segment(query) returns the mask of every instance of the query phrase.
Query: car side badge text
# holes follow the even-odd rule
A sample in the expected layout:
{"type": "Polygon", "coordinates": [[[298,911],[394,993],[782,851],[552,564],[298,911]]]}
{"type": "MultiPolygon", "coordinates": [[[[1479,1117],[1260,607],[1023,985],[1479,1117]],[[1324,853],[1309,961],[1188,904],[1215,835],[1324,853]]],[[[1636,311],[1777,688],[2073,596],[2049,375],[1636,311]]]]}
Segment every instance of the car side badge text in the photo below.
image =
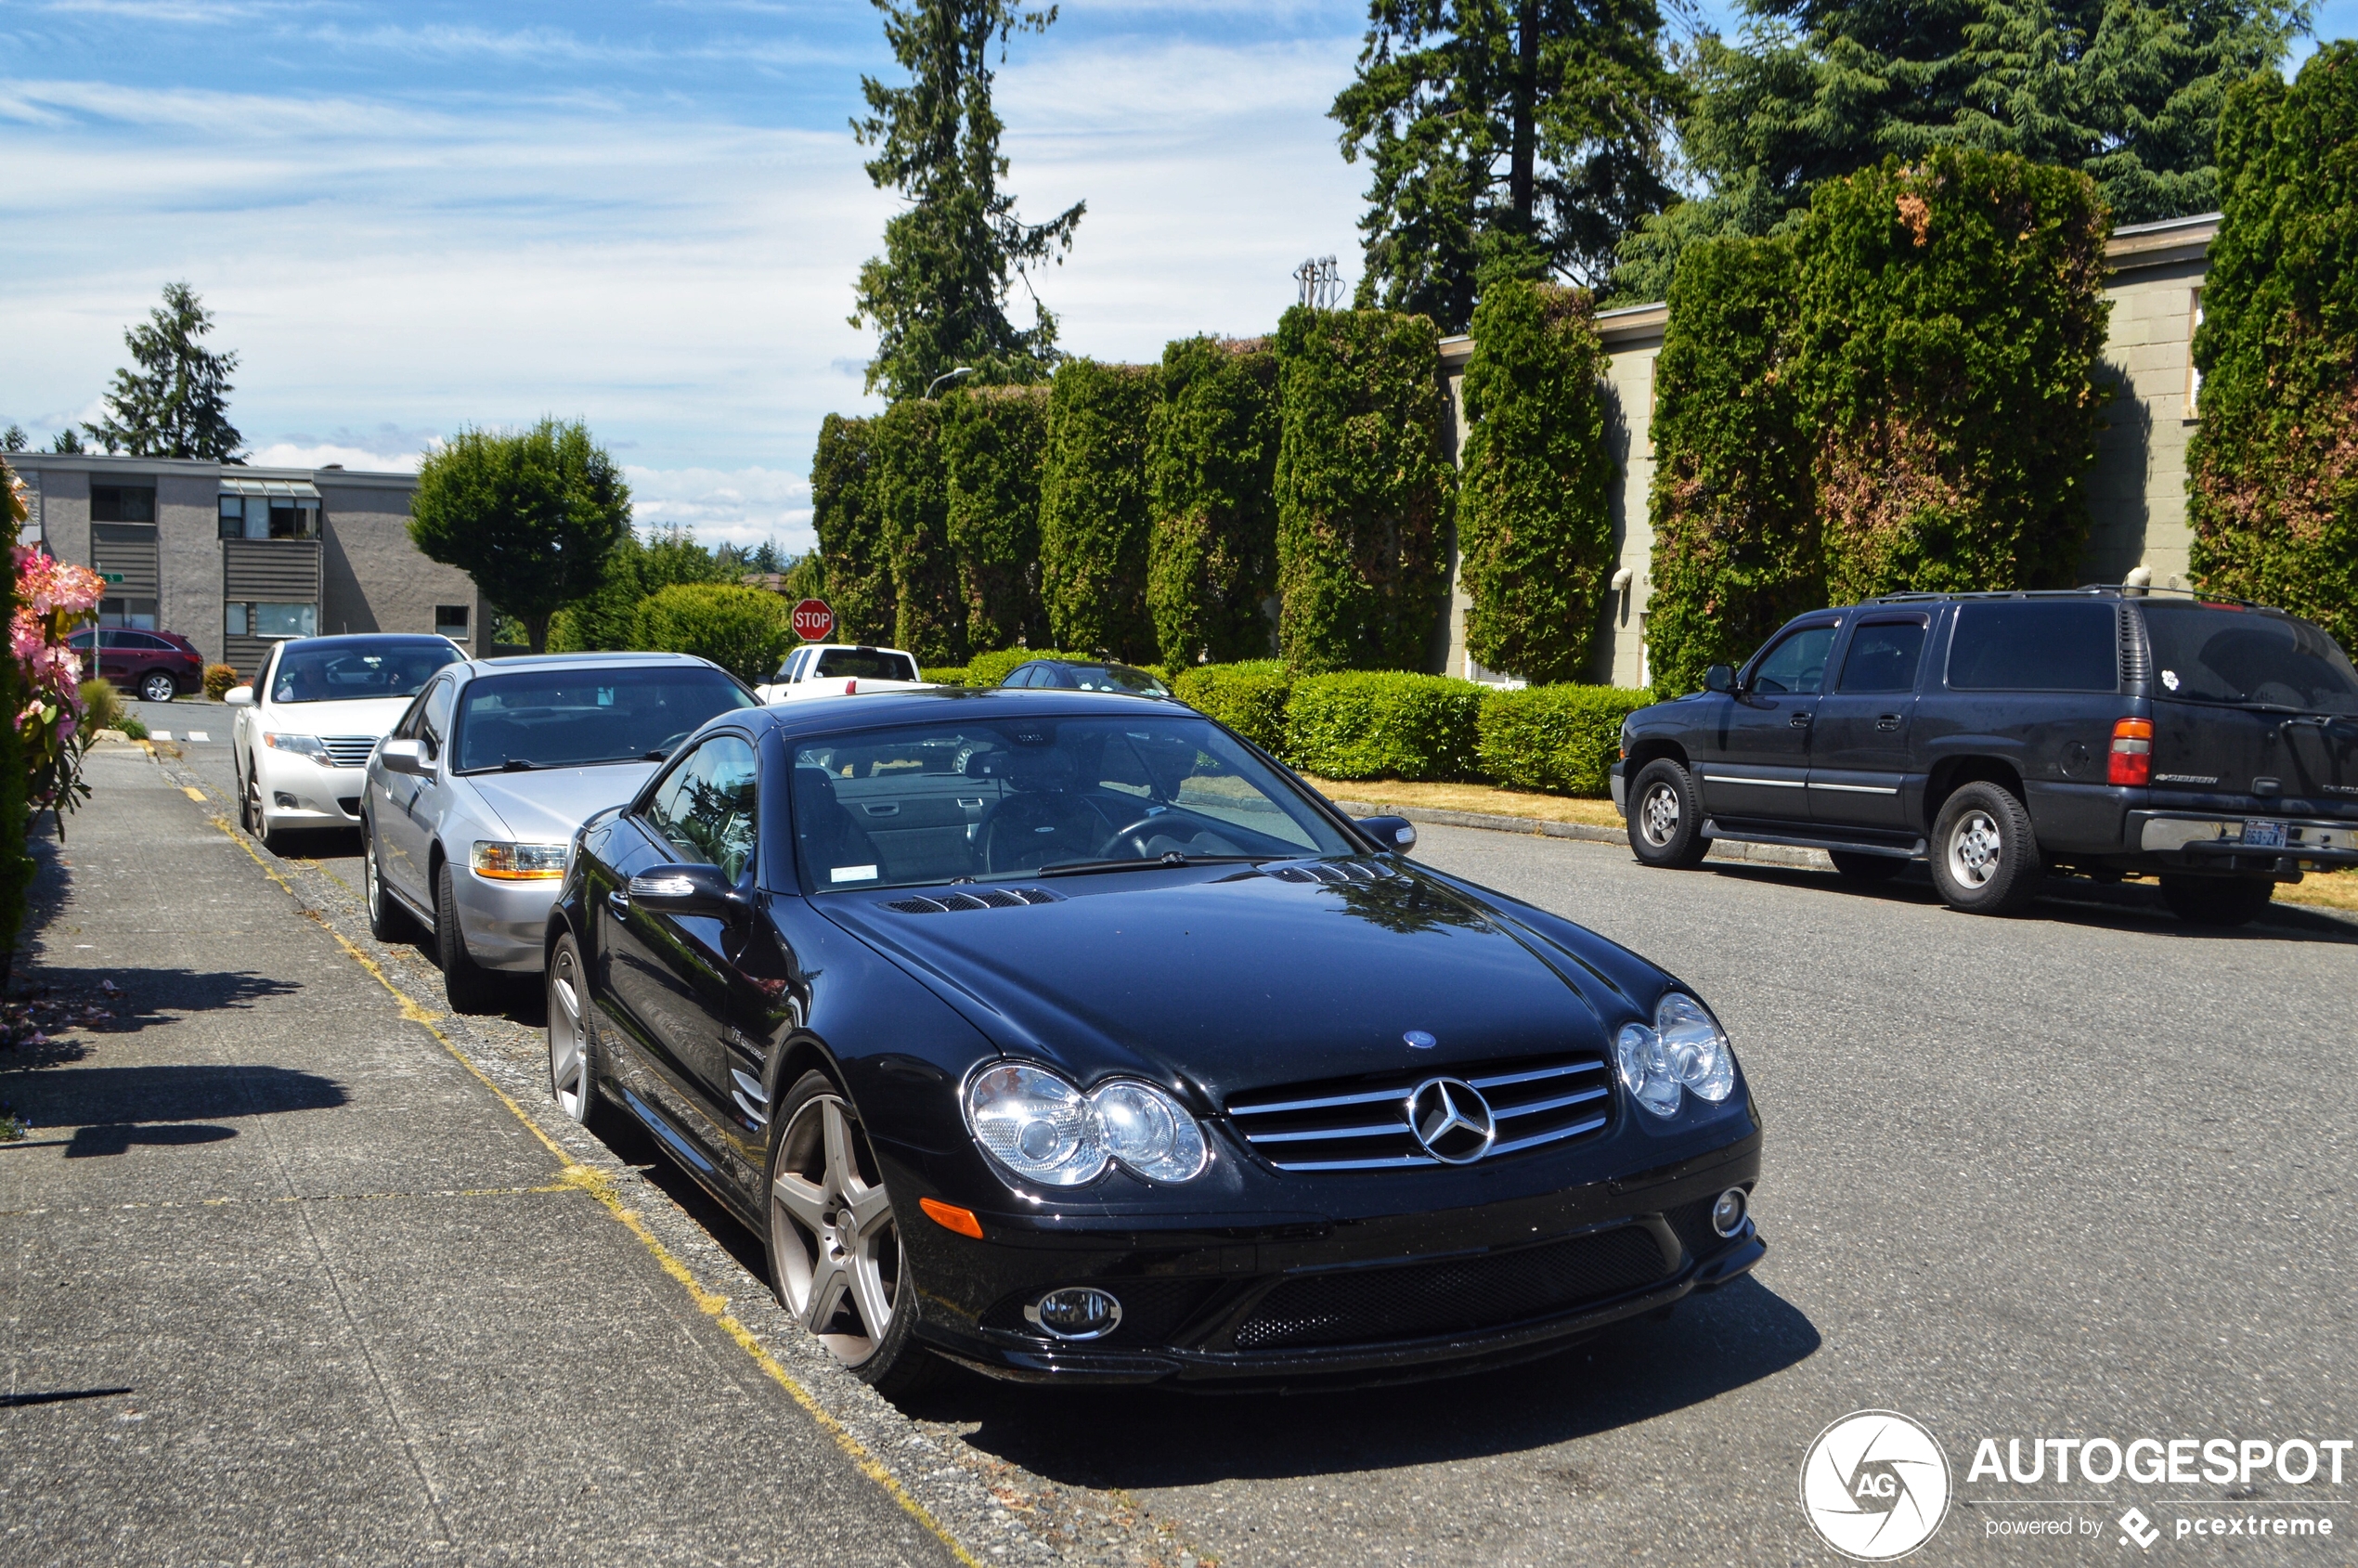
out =
{"type": "Polygon", "coordinates": [[[1437,1043],[1435,1036],[1426,1031],[1419,1030],[1412,1030],[1406,1032],[1403,1037],[1404,1042],[1409,1048],[1417,1050],[1429,1050],[1434,1048],[1437,1043]]]}

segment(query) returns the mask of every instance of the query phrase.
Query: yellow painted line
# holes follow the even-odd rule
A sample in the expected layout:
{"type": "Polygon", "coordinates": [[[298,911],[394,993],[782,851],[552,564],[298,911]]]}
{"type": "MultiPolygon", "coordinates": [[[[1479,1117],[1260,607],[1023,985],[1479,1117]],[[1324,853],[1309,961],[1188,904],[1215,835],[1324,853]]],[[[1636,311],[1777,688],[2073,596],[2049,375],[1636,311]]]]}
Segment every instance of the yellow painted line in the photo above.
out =
{"type": "MultiPolygon", "coordinates": [[[[684,1264],[647,1230],[640,1217],[622,1203],[606,1174],[573,1160],[512,1097],[455,1046],[435,1023],[434,1016],[395,985],[382,965],[308,908],[304,910],[356,964],[374,978],[398,1002],[404,1017],[419,1023],[560,1160],[559,1185],[583,1190],[642,1243],[662,1268],[836,1443],[861,1472],[875,1483],[968,1568],[984,1568],[816,1397],[763,1347],[756,1337],[727,1311],[728,1298],[706,1289],[684,1264]]],[[[225,818],[215,815],[211,823],[247,852],[258,867],[303,907],[293,888],[225,818]]]]}
{"type": "Polygon", "coordinates": [[[183,792],[188,798],[202,804],[207,798],[202,791],[193,786],[182,785],[183,792]]]}

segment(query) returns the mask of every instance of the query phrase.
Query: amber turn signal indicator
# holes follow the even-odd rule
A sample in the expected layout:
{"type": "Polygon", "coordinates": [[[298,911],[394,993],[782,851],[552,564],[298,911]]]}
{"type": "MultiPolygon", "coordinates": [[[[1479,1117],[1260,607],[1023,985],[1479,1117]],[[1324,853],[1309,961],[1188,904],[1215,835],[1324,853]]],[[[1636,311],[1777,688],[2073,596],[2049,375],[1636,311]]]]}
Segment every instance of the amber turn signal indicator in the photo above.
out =
{"type": "Polygon", "coordinates": [[[2153,726],[2150,720],[2137,718],[2124,718],[2115,721],[2108,760],[2108,783],[2114,785],[2146,786],[2150,780],[2153,726]]]}
{"type": "Polygon", "coordinates": [[[929,1197],[919,1199],[919,1206],[922,1212],[938,1224],[955,1233],[981,1240],[984,1233],[978,1216],[968,1210],[949,1204],[929,1197]]]}

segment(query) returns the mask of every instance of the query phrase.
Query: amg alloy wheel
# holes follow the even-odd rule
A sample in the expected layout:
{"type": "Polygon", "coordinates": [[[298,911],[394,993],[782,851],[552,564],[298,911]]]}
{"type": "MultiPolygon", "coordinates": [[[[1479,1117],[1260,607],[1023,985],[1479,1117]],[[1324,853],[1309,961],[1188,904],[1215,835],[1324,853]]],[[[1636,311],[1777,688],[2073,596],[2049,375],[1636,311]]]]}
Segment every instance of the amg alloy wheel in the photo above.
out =
{"type": "Polygon", "coordinates": [[[582,966],[575,940],[570,934],[561,937],[551,953],[548,970],[548,1035],[551,1092],[562,1112],[577,1123],[588,1125],[597,1111],[598,1095],[593,1057],[594,1037],[589,1026],[582,966]]]}
{"type": "Polygon", "coordinates": [[[849,1369],[887,1393],[906,1392],[928,1367],[930,1358],[911,1338],[916,1312],[896,1219],[873,1153],[849,1103],[825,1075],[811,1071],[796,1083],[778,1110],[784,1128],[774,1137],[770,1173],[770,1253],[776,1289],[784,1305],[849,1369]]]}

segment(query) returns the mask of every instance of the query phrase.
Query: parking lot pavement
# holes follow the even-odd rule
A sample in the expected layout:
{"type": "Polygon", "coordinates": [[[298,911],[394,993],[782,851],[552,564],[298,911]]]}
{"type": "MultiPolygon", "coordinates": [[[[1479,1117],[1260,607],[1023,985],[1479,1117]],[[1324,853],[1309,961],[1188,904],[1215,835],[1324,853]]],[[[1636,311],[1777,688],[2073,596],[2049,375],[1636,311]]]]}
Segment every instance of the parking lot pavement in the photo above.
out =
{"type": "MultiPolygon", "coordinates": [[[[2297,1510],[2335,1520],[2337,1540],[2273,1541],[2246,1560],[2346,1562],[2358,1484],[2019,1485],[1967,1477],[1981,1438],[2355,1436],[2351,1228],[2342,1222],[2357,1122],[2347,1002],[2358,975],[2358,925],[2288,908],[2243,931],[2208,934],[2174,922],[2149,891],[2043,901],[2028,919],[1995,922],[1944,911],[1921,882],[1859,890],[1828,875],[1749,865],[1687,873],[1648,872],[1613,846],[1429,826],[1419,857],[1586,923],[1678,972],[1721,1014],[1747,1067],[1769,1137],[1756,1210],[1770,1252],[1754,1277],[1547,1361],[1475,1378],[1340,1393],[1225,1397],[1038,1391],[960,1379],[860,1431],[875,1452],[927,1442],[951,1470],[983,1479],[1033,1549],[1084,1561],[1178,1562],[1181,1549],[1233,1564],[1838,1562],[1809,1530],[1795,1498],[1803,1452],[1829,1421],[1863,1407],[1898,1409],[1940,1435],[1960,1503],[1915,1562],[2064,1562],[2123,1553],[2113,1520],[2133,1503],[2165,1528],[2188,1508],[2297,1510]],[[2103,1534],[2023,1539],[1997,1528],[2068,1517],[2103,1534]]],[[[824,1394],[832,1384],[758,1289],[759,1247],[625,1130],[609,1149],[581,1158],[646,1174],[645,1220],[748,1325],[824,1394]]],[[[466,1050],[522,1102],[537,1096],[538,1003],[521,991],[508,1017],[469,1019],[466,1050]]],[[[322,834],[276,863],[322,920],[351,935],[354,838],[322,834]]],[[[434,973],[414,948],[385,952],[388,969],[422,996],[434,973]]],[[[166,771],[194,782],[213,764],[194,747],[166,771]]]]}
{"type": "Polygon", "coordinates": [[[269,878],[243,847],[141,752],[93,754],[94,799],[70,821],[63,852],[47,848],[30,978],[110,1015],[0,1057],[0,1094],[33,1128],[0,1152],[0,1561],[50,1562],[525,1561],[953,1562],[958,1555],[869,1455],[733,1340],[724,1303],[683,1287],[633,1229],[602,1178],[543,1140],[269,878]]]}

